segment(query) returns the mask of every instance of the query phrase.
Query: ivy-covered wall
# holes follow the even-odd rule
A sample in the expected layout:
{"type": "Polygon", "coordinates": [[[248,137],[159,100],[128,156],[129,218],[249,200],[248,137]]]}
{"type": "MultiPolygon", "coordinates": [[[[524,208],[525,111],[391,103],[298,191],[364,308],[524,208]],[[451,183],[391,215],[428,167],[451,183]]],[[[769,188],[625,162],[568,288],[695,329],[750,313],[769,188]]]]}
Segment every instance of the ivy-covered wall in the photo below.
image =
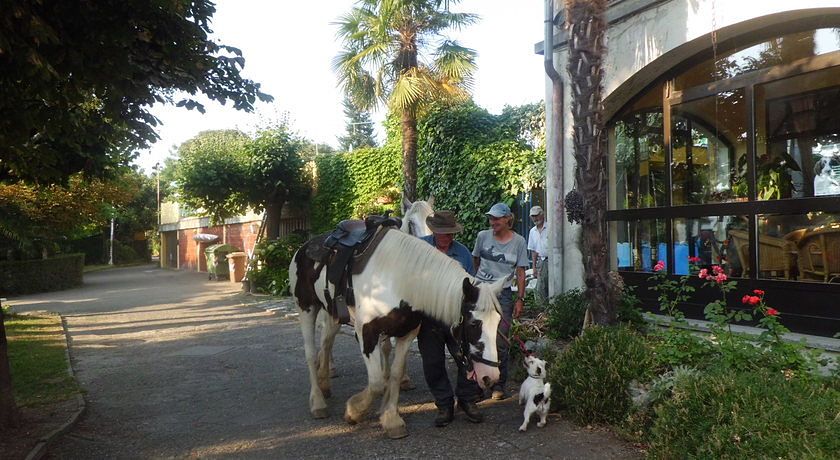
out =
{"type": "MultiPolygon", "coordinates": [[[[507,108],[499,115],[493,115],[469,101],[463,104],[433,107],[420,120],[418,154],[418,196],[435,195],[435,209],[455,209],[465,229],[457,238],[470,248],[478,231],[488,227],[484,213],[494,202],[503,201],[511,205],[519,193],[543,186],[545,174],[544,105],[538,104],[507,108]]],[[[351,153],[325,154],[316,158],[317,186],[311,209],[314,232],[329,231],[341,219],[382,212],[387,209],[398,210],[402,178],[399,121],[391,118],[387,123],[388,138],[384,147],[357,150],[351,153]]]]}

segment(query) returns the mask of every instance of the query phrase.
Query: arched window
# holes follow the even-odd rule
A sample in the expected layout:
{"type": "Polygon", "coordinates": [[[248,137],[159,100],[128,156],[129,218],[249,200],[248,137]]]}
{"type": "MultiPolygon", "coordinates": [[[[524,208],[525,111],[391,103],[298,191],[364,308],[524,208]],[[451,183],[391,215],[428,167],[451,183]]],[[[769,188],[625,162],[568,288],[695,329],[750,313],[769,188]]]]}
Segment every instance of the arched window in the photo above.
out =
{"type": "Polygon", "coordinates": [[[658,260],[665,261],[670,274],[688,274],[688,257],[699,257],[704,265],[721,264],[729,276],[757,281],[778,280],[801,282],[840,283],[840,28],[820,28],[789,33],[727,50],[716,50],[716,55],[698,62],[684,62],[636,97],[610,120],[608,134],[610,186],[609,213],[613,268],[623,272],[650,272],[658,260]]]}

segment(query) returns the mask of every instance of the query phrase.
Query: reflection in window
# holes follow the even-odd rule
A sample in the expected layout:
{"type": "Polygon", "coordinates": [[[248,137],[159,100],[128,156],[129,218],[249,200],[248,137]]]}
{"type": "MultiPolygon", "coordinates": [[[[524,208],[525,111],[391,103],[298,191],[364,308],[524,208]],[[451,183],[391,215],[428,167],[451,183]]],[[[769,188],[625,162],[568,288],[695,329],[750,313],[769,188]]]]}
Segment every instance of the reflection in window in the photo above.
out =
{"type": "Polygon", "coordinates": [[[614,209],[621,209],[663,206],[665,202],[665,151],[663,141],[662,110],[632,114],[617,121],[613,126],[610,137],[611,151],[614,159],[615,183],[614,209]]]}
{"type": "Polygon", "coordinates": [[[762,200],[840,195],[840,108],[840,68],[834,67],[822,71],[805,74],[756,87],[757,127],[757,159],[756,163],[757,197],[762,200]]]}
{"type": "Polygon", "coordinates": [[[633,271],[652,272],[658,260],[666,260],[665,249],[665,222],[661,219],[653,219],[651,220],[621,221],[611,222],[611,229],[614,236],[612,240],[617,242],[616,247],[616,256],[613,261],[613,268],[623,271],[633,271]]]}
{"type": "Polygon", "coordinates": [[[826,28],[794,33],[735,50],[719,55],[715,61],[713,57],[697,65],[690,70],[679,75],[675,80],[675,89],[679,90],[711,82],[730,78],[753,71],[767,68],[783,64],[789,64],[801,59],[833,52],[840,50],[836,29],[826,28]]]}
{"type": "Polygon", "coordinates": [[[723,93],[674,106],[672,121],[673,180],[672,201],[673,205],[712,203],[744,200],[748,195],[748,187],[746,183],[746,108],[744,91],[740,89],[723,93]]]}
{"type": "Polygon", "coordinates": [[[832,282],[840,282],[840,214],[813,212],[808,214],[790,215],[758,215],[759,251],[759,276],[763,278],[792,279],[803,281],[832,282]]]}
{"type": "Polygon", "coordinates": [[[688,263],[688,257],[697,257],[702,260],[698,263],[702,267],[708,267],[712,265],[721,265],[728,276],[737,277],[747,276],[748,266],[745,261],[749,260],[748,218],[744,216],[709,216],[700,218],[683,218],[675,219],[673,225],[673,233],[675,265],[675,273],[680,274],[687,274],[689,270],[688,263]]]}

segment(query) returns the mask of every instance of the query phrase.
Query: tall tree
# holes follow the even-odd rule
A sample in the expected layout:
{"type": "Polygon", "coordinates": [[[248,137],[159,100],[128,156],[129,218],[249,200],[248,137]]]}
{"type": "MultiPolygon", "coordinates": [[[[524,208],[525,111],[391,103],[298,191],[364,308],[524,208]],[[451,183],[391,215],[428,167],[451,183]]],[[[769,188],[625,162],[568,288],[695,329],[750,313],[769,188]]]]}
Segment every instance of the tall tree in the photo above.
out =
{"type": "Polygon", "coordinates": [[[607,0],[566,0],[566,17],[570,35],[568,70],[571,81],[574,155],[576,161],[575,178],[577,187],[583,200],[582,243],[581,241],[584,272],[585,294],[593,321],[597,324],[612,324],[616,321],[615,300],[610,293],[610,281],[608,272],[609,254],[606,243],[606,165],[603,111],[602,104],[603,57],[605,50],[604,39],[606,28],[605,16],[607,0]]]}
{"type": "Polygon", "coordinates": [[[42,182],[59,181],[78,171],[101,176],[129,162],[138,148],[144,147],[158,138],[155,131],[158,121],[149,110],[154,103],[170,103],[203,111],[203,106],[192,97],[198,93],[219,102],[231,101],[236,109],[251,110],[257,99],[270,101],[270,96],[260,92],[260,85],[239,75],[244,63],[241,51],[210,39],[210,21],[216,6],[209,0],[163,0],[152,2],[137,0],[98,2],[75,0],[49,1],[5,0],[0,8],[0,174],[0,181],[28,180],[42,182]]]}
{"type": "Polygon", "coordinates": [[[468,13],[453,13],[448,10],[449,4],[457,4],[460,0],[359,0],[350,12],[338,20],[339,36],[344,41],[344,50],[335,58],[334,63],[341,85],[357,107],[364,110],[372,108],[381,102],[387,103],[401,118],[403,165],[403,195],[410,201],[416,200],[417,172],[417,113],[433,100],[466,97],[475,67],[475,52],[443,37],[443,32],[475,23],[479,17],[468,13]]]}
{"type": "Polygon", "coordinates": [[[339,138],[340,147],[344,151],[352,151],[359,148],[366,147],[375,147],[376,143],[374,133],[374,128],[368,111],[357,108],[350,97],[345,96],[343,103],[344,108],[343,112],[347,120],[346,125],[346,135],[339,138]]]}
{"type": "Polygon", "coordinates": [[[253,139],[238,131],[232,130],[203,132],[181,146],[175,175],[181,201],[193,207],[205,209],[215,221],[241,214],[249,207],[258,211],[266,210],[266,234],[273,239],[279,235],[280,211],[287,200],[308,196],[308,185],[301,155],[305,143],[281,124],[260,130],[253,139]]]}

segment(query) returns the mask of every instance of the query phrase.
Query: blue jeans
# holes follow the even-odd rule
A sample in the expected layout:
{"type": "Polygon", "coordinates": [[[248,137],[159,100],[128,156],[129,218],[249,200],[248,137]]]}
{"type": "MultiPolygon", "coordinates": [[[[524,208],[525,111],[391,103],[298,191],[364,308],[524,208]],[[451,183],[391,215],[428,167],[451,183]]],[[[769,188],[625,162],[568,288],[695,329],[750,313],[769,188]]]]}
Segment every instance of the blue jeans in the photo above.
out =
{"type": "MultiPolygon", "coordinates": [[[[502,320],[499,325],[499,333],[504,337],[510,339],[509,335],[514,307],[514,299],[512,290],[507,288],[502,290],[498,297],[501,306],[502,314],[502,320]]],[[[500,365],[500,376],[499,380],[493,387],[494,391],[504,389],[508,375],[509,353],[509,344],[501,337],[497,337],[497,348],[500,365]]]]}

